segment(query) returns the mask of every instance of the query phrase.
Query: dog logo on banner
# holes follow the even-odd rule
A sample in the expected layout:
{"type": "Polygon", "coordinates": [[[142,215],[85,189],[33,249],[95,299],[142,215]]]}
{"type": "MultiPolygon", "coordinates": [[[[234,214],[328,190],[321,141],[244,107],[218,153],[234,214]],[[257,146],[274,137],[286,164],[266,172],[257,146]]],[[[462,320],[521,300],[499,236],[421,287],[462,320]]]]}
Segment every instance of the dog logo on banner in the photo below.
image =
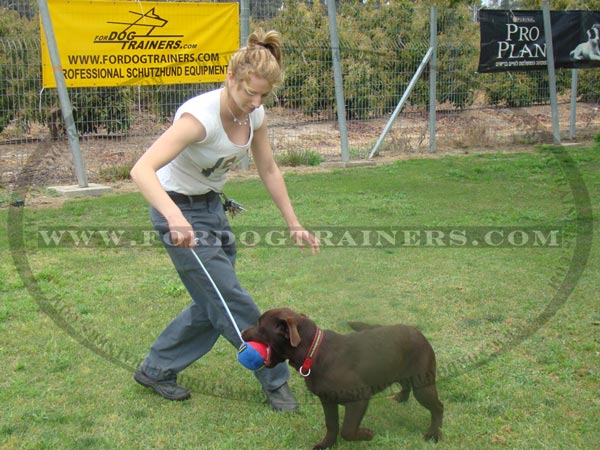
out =
{"type": "Polygon", "coordinates": [[[579,61],[583,60],[600,61],[600,23],[596,23],[586,31],[588,37],[587,41],[579,44],[575,49],[570,52],[571,57],[575,60],[579,61]]]}

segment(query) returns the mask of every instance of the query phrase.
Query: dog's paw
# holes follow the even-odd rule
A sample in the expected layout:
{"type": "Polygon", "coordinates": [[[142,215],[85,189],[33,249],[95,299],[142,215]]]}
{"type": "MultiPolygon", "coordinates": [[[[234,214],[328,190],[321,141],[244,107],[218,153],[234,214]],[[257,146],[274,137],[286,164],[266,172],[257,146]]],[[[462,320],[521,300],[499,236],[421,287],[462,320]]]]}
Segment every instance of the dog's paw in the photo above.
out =
{"type": "Polygon", "coordinates": [[[323,439],[318,443],[313,446],[313,450],[327,449],[332,447],[336,444],[338,434],[338,430],[336,429],[335,431],[329,430],[328,431],[323,439]]]}
{"type": "Polygon", "coordinates": [[[333,447],[336,442],[335,438],[333,441],[327,439],[323,439],[322,441],[317,444],[313,446],[312,450],[318,450],[327,449],[333,447]]]}
{"type": "Polygon", "coordinates": [[[360,437],[357,440],[369,441],[372,440],[374,436],[374,432],[369,429],[365,428],[359,428],[357,435],[360,437]]]}
{"type": "Polygon", "coordinates": [[[428,432],[424,434],[424,440],[427,441],[432,441],[436,443],[439,442],[442,438],[442,434],[441,430],[438,430],[434,432],[428,432]]]}
{"type": "Polygon", "coordinates": [[[342,431],[342,438],[348,441],[368,441],[372,440],[374,436],[374,432],[367,428],[360,428],[351,433],[342,431]]]}

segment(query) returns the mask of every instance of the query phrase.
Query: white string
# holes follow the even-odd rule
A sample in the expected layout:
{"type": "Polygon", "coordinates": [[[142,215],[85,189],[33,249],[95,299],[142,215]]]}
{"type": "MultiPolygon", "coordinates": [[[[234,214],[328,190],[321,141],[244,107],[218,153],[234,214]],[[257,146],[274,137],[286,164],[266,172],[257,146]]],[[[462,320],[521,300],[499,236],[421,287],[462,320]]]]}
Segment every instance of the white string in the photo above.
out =
{"type": "Polygon", "coordinates": [[[245,342],[232,314],[220,291],[212,278],[201,260],[194,250],[190,249],[192,253],[203,270],[212,285],[223,305],[232,324],[240,339],[242,343],[245,342]]]}

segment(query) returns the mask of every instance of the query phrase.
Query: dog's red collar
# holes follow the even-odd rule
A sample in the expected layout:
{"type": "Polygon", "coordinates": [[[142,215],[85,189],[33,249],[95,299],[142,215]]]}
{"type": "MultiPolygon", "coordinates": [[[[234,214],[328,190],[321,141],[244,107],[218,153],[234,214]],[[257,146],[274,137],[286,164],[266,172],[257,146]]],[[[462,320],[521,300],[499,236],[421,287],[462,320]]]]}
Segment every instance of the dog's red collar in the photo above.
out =
{"type": "Polygon", "coordinates": [[[317,328],[310,348],[304,361],[302,365],[299,369],[299,373],[304,377],[308,377],[311,372],[311,367],[315,359],[322,341],[323,337],[323,330],[317,328]]]}

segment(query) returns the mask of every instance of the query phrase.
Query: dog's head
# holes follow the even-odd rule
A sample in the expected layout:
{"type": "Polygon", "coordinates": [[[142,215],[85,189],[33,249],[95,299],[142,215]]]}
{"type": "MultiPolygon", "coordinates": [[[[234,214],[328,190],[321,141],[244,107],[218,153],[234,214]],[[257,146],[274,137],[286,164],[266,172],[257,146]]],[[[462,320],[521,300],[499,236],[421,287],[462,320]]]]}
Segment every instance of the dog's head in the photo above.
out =
{"type": "Polygon", "coordinates": [[[245,341],[255,341],[263,343],[269,347],[269,359],[265,363],[265,367],[272,367],[286,360],[293,364],[299,360],[301,364],[316,329],[316,325],[304,315],[287,308],[269,310],[262,314],[254,327],[243,330],[242,336],[245,341]]]}

